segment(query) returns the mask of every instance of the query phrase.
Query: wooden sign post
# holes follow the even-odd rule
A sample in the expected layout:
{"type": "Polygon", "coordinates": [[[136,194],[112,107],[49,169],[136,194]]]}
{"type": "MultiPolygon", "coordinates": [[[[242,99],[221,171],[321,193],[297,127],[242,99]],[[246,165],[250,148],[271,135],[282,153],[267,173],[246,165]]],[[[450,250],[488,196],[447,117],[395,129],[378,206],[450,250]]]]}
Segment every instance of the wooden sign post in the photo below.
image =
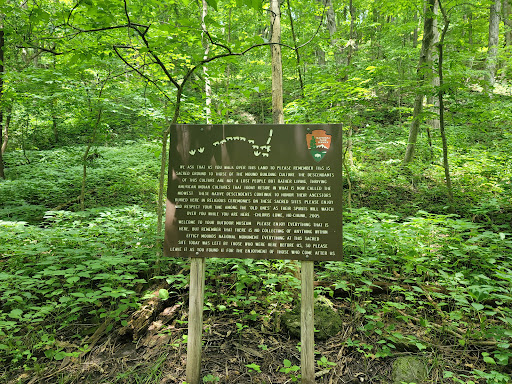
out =
{"type": "Polygon", "coordinates": [[[342,127],[336,124],[300,125],[174,125],[171,130],[164,250],[167,257],[191,257],[190,282],[190,302],[188,330],[186,379],[188,384],[201,384],[201,356],[206,257],[222,257],[264,259],[287,259],[300,260],[302,272],[301,327],[301,372],[303,384],[313,384],[315,379],[314,334],[314,261],[342,260],[342,127]]]}
{"type": "Polygon", "coordinates": [[[203,320],[204,291],[205,283],[205,258],[195,257],[191,259],[190,276],[189,308],[188,325],[187,352],[186,380],[188,384],[198,384],[202,383],[201,372],[202,332],[203,320]]]}
{"type": "Polygon", "coordinates": [[[314,277],[314,261],[302,261],[301,264],[301,370],[302,384],[312,384],[315,382],[314,357],[314,277]]]}

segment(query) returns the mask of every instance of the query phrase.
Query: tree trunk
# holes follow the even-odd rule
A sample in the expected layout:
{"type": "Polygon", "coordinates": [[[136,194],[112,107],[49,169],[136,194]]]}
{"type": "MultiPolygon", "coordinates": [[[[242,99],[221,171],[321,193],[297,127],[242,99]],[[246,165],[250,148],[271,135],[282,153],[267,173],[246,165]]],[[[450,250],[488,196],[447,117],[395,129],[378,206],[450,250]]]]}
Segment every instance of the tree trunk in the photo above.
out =
{"type": "Polygon", "coordinates": [[[296,57],[298,77],[299,77],[299,83],[301,91],[301,96],[303,97],[305,96],[304,89],[304,85],[301,66],[300,56],[297,41],[294,25],[292,13],[290,5],[290,0],[287,0],[287,7],[290,24],[294,46],[295,55],[296,57]]]}
{"type": "Polygon", "coordinates": [[[508,27],[505,32],[505,44],[508,48],[508,46],[512,46],[512,22],[510,18],[510,16],[512,12],[511,5],[509,1],[510,0],[503,0],[503,20],[504,24],[508,27]]]}
{"type": "MultiPolygon", "coordinates": [[[[225,77],[225,95],[229,97],[230,80],[231,70],[231,65],[229,62],[226,64],[225,77]]],[[[228,21],[227,34],[227,38],[228,46],[231,42],[232,16],[232,10],[230,7],[229,12],[228,21]]],[[[229,108],[228,108],[224,118],[226,122],[229,118],[229,112],[230,114],[229,108]]]]}
{"type": "MultiPolygon", "coordinates": [[[[57,99],[53,98],[51,102],[51,107],[52,127],[54,144],[57,145],[59,141],[58,128],[57,104],[57,99]]],[[[55,72],[56,68],[56,57],[54,54],[52,63],[53,65],[53,69],[55,72]]]]}
{"type": "Polygon", "coordinates": [[[315,52],[317,59],[318,65],[323,66],[326,64],[325,53],[320,47],[318,47],[314,50],[317,52],[315,52]]]}
{"type": "Polygon", "coordinates": [[[28,131],[30,124],[30,118],[27,114],[25,125],[21,125],[21,143],[22,151],[23,155],[26,160],[28,164],[30,164],[30,160],[27,155],[26,152],[26,144],[25,140],[26,136],[26,132],[28,131]]]}
{"type": "Polygon", "coordinates": [[[280,13],[279,0],[271,0],[271,34],[272,72],[272,119],[274,124],[284,124],[283,103],[283,92],[282,69],[281,48],[279,44],[281,39],[280,13]]]}
{"type": "Polygon", "coordinates": [[[473,14],[471,10],[470,9],[468,16],[468,41],[469,45],[473,45],[473,14]]]}
{"type": "Polygon", "coordinates": [[[186,83],[186,78],[177,89],[175,108],[172,121],[168,125],[166,129],[162,133],[162,140],[161,163],[159,179],[158,199],[157,208],[157,230],[156,253],[155,273],[159,273],[162,251],[162,240],[161,236],[163,227],[163,218],[164,210],[163,205],[164,193],[165,175],[168,174],[168,178],[172,177],[168,173],[167,164],[167,158],[170,154],[167,149],[171,126],[178,122],[181,104],[181,99],[184,87],[186,83]]]}
{"type": "MultiPolygon", "coordinates": [[[[83,164],[83,169],[81,190],[80,199],[80,208],[82,211],[85,210],[85,191],[87,172],[87,163],[90,150],[94,144],[96,139],[97,131],[100,123],[103,110],[103,108],[100,104],[94,124],[92,128],[93,129],[90,141],[84,153],[82,158],[83,164]]],[[[101,87],[97,98],[100,103],[105,86],[110,77],[110,72],[105,80],[101,83],[101,87]]]]}
{"type": "Polygon", "coordinates": [[[380,23],[381,16],[378,9],[373,8],[372,13],[372,21],[374,25],[371,29],[371,34],[372,38],[370,39],[371,49],[371,55],[370,57],[372,61],[380,59],[380,44],[378,40],[379,33],[381,29],[380,23]]]}
{"type": "Polygon", "coordinates": [[[499,37],[499,27],[501,8],[501,0],[494,0],[494,3],[490,6],[489,27],[488,51],[487,62],[488,84],[491,89],[487,89],[490,96],[492,93],[492,87],[494,87],[497,67],[497,60],[499,37]]]}
{"type": "Polygon", "coordinates": [[[348,135],[347,142],[347,149],[348,163],[350,167],[354,167],[353,148],[353,142],[352,138],[353,134],[353,126],[351,125],[349,125],[348,135]]]}
{"type": "Polygon", "coordinates": [[[351,0],[349,2],[350,21],[350,25],[349,40],[347,44],[348,49],[347,54],[347,66],[351,65],[352,56],[354,51],[356,47],[355,34],[355,9],[353,5],[353,1],[351,0]]]}
{"type": "MultiPolygon", "coordinates": [[[[426,70],[429,65],[428,60],[433,38],[433,28],[434,14],[433,12],[436,0],[427,0],[425,9],[423,38],[417,73],[418,77],[418,85],[420,89],[424,84],[426,76],[425,77],[426,70]]],[[[412,161],[419,131],[420,125],[420,120],[423,109],[423,92],[419,90],[415,98],[412,122],[409,131],[408,142],[403,163],[406,164],[412,161]]]]}
{"type": "MultiPolygon", "coordinates": [[[[503,21],[506,27],[504,36],[505,38],[505,47],[508,51],[512,45],[512,21],[510,20],[510,16],[512,12],[511,6],[509,0],[503,0],[503,21]]],[[[501,78],[505,79],[507,76],[507,74],[510,70],[510,65],[505,64],[505,68],[501,71],[503,72],[501,78]]]]}
{"type": "MultiPolygon", "coordinates": [[[[0,25],[0,101],[2,101],[3,95],[3,88],[4,66],[4,42],[5,44],[4,36],[4,32],[3,25],[0,25]]],[[[4,122],[4,118],[3,109],[4,108],[0,107],[0,178],[5,179],[5,175],[3,158],[4,148],[3,134],[4,126],[3,128],[4,122]]]]}
{"type": "MultiPolygon", "coordinates": [[[[5,179],[5,175],[3,157],[3,151],[0,150],[0,177],[1,179],[5,179]]],[[[0,128],[0,146],[4,147],[3,146],[3,139],[1,130],[0,128]]],[[[2,115],[0,111],[0,124],[2,123],[1,121],[1,117],[2,115]]],[[[0,127],[1,128],[1,124],[0,127]]]]}
{"type": "Polygon", "coordinates": [[[342,60],[341,52],[338,46],[338,41],[335,36],[337,31],[336,17],[332,0],[325,0],[326,14],[326,18],[330,39],[330,45],[332,46],[334,54],[334,59],[337,64],[340,64],[342,60]]]}
{"type": "MultiPolygon", "coordinates": [[[[211,100],[212,91],[209,77],[207,67],[203,65],[203,72],[204,76],[205,86],[206,108],[205,106],[206,123],[209,124],[211,123],[211,100]]],[[[201,17],[203,33],[203,45],[205,50],[204,55],[204,59],[207,59],[209,54],[210,44],[208,39],[205,35],[207,31],[206,28],[205,19],[207,15],[208,10],[206,0],[202,0],[202,15],[201,17]]]]}
{"type": "MultiPolygon", "coordinates": [[[[440,130],[439,113],[439,98],[430,95],[427,99],[427,103],[431,112],[433,116],[428,122],[428,126],[427,129],[431,162],[433,161],[433,154],[432,137],[431,133],[440,130]]],[[[437,18],[439,9],[439,4],[437,0],[436,0],[433,11],[434,15],[433,24],[433,37],[432,46],[436,46],[439,42],[439,35],[437,18]]],[[[435,89],[439,89],[440,83],[439,77],[436,73],[436,69],[433,65],[432,70],[433,74],[432,79],[432,84],[435,89]]],[[[431,50],[430,53],[429,62],[433,63],[437,61],[439,57],[435,50],[431,50]]]]}
{"type": "Polygon", "coordinates": [[[417,47],[418,43],[418,35],[419,25],[420,27],[418,15],[419,14],[415,13],[414,18],[415,22],[416,20],[416,25],[413,31],[411,38],[412,46],[415,49],[417,47]]]}
{"type": "MultiPolygon", "coordinates": [[[[318,45],[315,49],[315,53],[317,58],[318,64],[318,65],[323,66],[326,64],[326,54],[318,45]]],[[[326,8],[328,7],[327,2],[331,2],[331,9],[332,7],[332,1],[330,0],[316,0],[320,3],[326,8]]],[[[321,16],[317,16],[316,18],[318,19],[321,24],[323,21],[321,16]]],[[[331,29],[329,29],[329,31],[331,38],[332,42],[332,38],[331,29]]],[[[329,25],[328,24],[328,29],[333,27],[329,25]]],[[[336,25],[334,25],[334,28],[336,28],[336,25]]],[[[329,10],[326,11],[329,12],[329,10]]],[[[335,22],[335,17],[334,20],[335,22]]]]}
{"type": "Polygon", "coordinates": [[[4,128],[4,133],[2,137],[0,137],[0,145],[1,149],[0,151],[2,155],[6,152],[7,144],[8,146],[9,133],[9,129],[12,116],[12,105],[10,105],[6,114],[2,112],[2,123],[3,121],[3,116],[5,116],[5,124],[3,124],[4,128]]]}
{"type": "Polygon", "coordinates": [[[333,5],[332,0],[325,0],[324,4],[326,8],[326,17],[327,25],[330,37],[331,43],[334,46],[337,40],[336,41],[335,35],[337,30],[336,19],[336,18],[333,5]]]}
{"type": "Polygon", "coordinates": [[[455,209],[453,193],[448,158],[448,151],[444,120],[444,101],[443,78],[443,51],[445,38],[450,22],[445,11],[442,7],[441,0],[438,1],[443,15],[444,25],[440,41],[437,46],[438,48],[438,63],[439,85],[438,91],[439,107],[439,113],[440,131],[442,140],[443,152],[443,165],[445,173],[445,180],[448,191],[449,207],[451,213],[453,213],[455,209]]]}

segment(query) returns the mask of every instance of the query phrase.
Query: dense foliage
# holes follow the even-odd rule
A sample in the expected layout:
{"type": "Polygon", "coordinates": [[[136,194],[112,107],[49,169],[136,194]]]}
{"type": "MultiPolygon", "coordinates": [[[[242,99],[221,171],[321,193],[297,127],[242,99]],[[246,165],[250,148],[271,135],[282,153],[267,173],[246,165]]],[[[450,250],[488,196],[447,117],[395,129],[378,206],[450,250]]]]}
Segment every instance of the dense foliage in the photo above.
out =
{"type": "MultiPolygon", "coordinates": [[[[0,381],[28,382],[32,374],[46,381],[56,362],[75,362],[92,351],[91,334],[114,334],[162,281],[168,285],[159,292],[161,299],[186,305],[187,260],[163,259],[157,245],[158,182],[163,133],[171,120],[200,124],[207,118],[205,82],[212,84],[212,123],[271,123],[270,58],[267,1],[210,1],[203,28],[199,3],[186,0],[164,1],[78,0],[23,2],[8,0],[0,3],[1,30],[5,33],[0,123],[6,148],[0,160],[5,167],[5,179],[0,179],[0,381]]],[[[343,123],[345,132],[344,187],[344,261],[316,264],[317,294],[331,298],[349,317],[350,332],[339,347],[354,352],[362,361],[386,364],[402,353],[420,354],[428,361],[430,382],[510,384],[512,358],[512,107],[509,5],[504,1],[495,87],[488,88],[489,2],[443,2],[450,21],[445,44],[443,97],[453,202],[447,192],[440,131],[429,126],[438,115],[431,97],[442,93],[429,81],[418,83],[417,72],[425,13],[420,2],[357,1],[347,4],[336,1],[282,3],[282,27],[285,115],[288,123],[343,123]],[[413,113],[413,101],[419,91],[426,95],[414,163],[402,164],[413,113]]],[[[239,334],[260,326],[270,333],[285,332],[273,325],[297,300],[300,290],[294,262],[208,259],[205,311],[211,316],[233,317],[239,334]]],[[[110,375],[111,382],[159,382],[160,357],[145,375],[129,371],[110,375]]],[[[273,370],[287,380],[297,381],[298,362],[289,356],[273,370]]],[[[246,374],[258,381],[262,362],[256,359],[245,366],[246,374]]],[[[336,364],[318,355],[318,369],[328,373],[336,364]]],[[[220,382],[222,374],[210,371],[203,382],[220,382]]],[[[389,378],[374,376],[372,383],[387,383],[389,378]]],[[[60,382],[78,382],[72,372],[60,382]]],[[[179,352],[184,340],[169,345],[179,352]]],[[[438,29],[447,21],[438,14],[438,29]]]]}

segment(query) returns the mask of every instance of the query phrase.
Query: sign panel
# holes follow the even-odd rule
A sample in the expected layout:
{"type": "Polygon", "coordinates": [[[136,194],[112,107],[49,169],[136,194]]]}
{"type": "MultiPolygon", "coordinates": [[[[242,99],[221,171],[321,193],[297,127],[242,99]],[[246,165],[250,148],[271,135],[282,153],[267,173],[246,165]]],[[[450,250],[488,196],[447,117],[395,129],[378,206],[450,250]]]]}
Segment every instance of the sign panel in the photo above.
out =
{"type": "Polygon", "coordinates": [[[325,260],[341,260],[342,254],[342,125],[328,125],[306,124],[302,125],[176,125],[171,128],[171,138],[164,250],[167,256],[184,257],[225,257],[271,259],[325,260]]]}

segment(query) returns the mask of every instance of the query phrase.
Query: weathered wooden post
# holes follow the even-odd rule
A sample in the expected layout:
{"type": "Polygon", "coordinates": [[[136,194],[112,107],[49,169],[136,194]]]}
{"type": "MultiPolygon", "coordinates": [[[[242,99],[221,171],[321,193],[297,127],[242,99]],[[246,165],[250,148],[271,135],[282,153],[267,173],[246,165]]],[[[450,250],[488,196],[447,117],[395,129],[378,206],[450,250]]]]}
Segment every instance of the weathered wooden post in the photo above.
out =
{"type": "Polygon", "coordinates": [[[313,282],[314,276],[314,261],[302,261],[301,264],[301,370],[302,384],[311,384],[315,382],[314,351],[314,286],[313,282]]]}
{"type": "Polygon", "coordinates": [[[205,276],[205,258],[194,257],[191,259],[190,274],[189,311],[188,322],[187,353],[186,380],[188,384],[201,384],[201,365],[202,343],[203,310],[204,298],[205,276]]]}

